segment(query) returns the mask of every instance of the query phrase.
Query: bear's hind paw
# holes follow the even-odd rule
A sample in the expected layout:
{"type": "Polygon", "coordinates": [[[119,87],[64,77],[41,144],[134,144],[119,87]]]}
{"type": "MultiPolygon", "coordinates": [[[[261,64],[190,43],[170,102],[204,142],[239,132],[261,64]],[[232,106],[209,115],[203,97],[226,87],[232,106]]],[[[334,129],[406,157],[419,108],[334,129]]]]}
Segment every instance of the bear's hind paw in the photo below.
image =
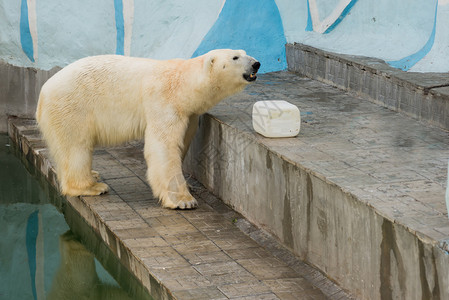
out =
{"type": "Polygon", "coordinates": [[[100,182],[96,182],[91,186],[87,188],[82,189],[76,188],[66,188],[63,192],[63,194],[70,196],[93,196],[100,195],[106,193],[109,189],[108,185],[104,183],[100,182]]]}
{"type": "Polygon", "coordinates": [[[98,182],[94,184],[90,189],[95,191],[97,194],[95,195],[100,195],[105,193],[108,192],[109,188],[110,187],[106,184],[101,182],[98,182]]]}

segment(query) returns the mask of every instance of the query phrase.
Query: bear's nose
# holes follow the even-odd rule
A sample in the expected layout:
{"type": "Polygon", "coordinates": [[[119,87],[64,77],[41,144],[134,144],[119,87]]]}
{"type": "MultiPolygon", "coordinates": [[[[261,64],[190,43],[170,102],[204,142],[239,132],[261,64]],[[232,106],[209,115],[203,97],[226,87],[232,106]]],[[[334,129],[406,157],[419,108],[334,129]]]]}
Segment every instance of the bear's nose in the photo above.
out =
{"type": "Polygon", "coordinates": [[[253,69],[255,69],[257,71],[259,69],[261,64],[259,63],[261,62],[256,61],[258,62],[256,62],[252,65],[253,69]]]}

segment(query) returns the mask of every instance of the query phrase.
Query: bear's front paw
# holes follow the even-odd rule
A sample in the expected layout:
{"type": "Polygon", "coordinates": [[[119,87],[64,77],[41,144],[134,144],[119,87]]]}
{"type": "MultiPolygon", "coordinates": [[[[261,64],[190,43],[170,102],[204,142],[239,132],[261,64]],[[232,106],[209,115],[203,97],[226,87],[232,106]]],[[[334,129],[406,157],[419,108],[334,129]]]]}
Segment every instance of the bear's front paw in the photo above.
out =
{"type": "Polygon", "coordinates": [[[178,202],[178,207],[176,208],[183,209],[192,209],[197,207],[198,205],[198,203],[196,199],[192,197],[191,198],[190,200],[180,200],[182,201],[178,202]]]}
{"type": "Polygon", "coordinates": [[[192,209],[197,207],[198,206],[198,202],[197,201],[194,197],[189,194],[185,195],[178,193],[173,192],[169,192],[167,197],[164,202],[164,199],[162,202],[162,206],[166,208],[175,209],[192,209]]]}

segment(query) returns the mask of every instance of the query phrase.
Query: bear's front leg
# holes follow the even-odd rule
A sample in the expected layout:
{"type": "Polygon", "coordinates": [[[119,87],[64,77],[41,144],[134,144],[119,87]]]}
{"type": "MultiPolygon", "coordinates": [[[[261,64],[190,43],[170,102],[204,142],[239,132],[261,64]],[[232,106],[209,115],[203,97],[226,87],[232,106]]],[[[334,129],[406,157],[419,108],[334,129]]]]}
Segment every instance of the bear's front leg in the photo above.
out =
{"type": "Polygon", "coordinates": [[[148,124],[145,135],[145,142],[144,153],[148,168],[147,171],[147,177],[154,195],[159,198],[163,207],[174,209],[189,209],[197,207],[197,201],[190,193],[182,173],[182,152],[185,133],[187,126],[188,119],[184,120],[178,120],[162,124],[166,126],[155,126],[155,124],[148,124]]]}
{"type": "Polygon", "coordinates": [[[195,135],[199,125],[199,115],[195,114],[194,114],[190,116],[187,129],[184,138],[184,140],[182,148],[182,159],[183,161],[189,149],[189,147],[195,135]]]}

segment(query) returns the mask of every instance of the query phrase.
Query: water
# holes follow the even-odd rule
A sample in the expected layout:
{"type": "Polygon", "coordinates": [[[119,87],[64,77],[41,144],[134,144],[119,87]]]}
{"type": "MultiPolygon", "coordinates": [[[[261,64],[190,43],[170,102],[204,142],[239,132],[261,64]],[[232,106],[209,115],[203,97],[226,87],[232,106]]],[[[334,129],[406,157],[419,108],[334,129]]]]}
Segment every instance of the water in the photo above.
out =
{"type": "Polygon", "coordinates": [[[120,263],[105,244],[74,210],[64,201],[27,161],[21,158],[6,135],[0,135],[0,237],[0,299],[11,300],[42,299],[75,300],[92,299],[151,299],[146,290],[120,263]]]}

